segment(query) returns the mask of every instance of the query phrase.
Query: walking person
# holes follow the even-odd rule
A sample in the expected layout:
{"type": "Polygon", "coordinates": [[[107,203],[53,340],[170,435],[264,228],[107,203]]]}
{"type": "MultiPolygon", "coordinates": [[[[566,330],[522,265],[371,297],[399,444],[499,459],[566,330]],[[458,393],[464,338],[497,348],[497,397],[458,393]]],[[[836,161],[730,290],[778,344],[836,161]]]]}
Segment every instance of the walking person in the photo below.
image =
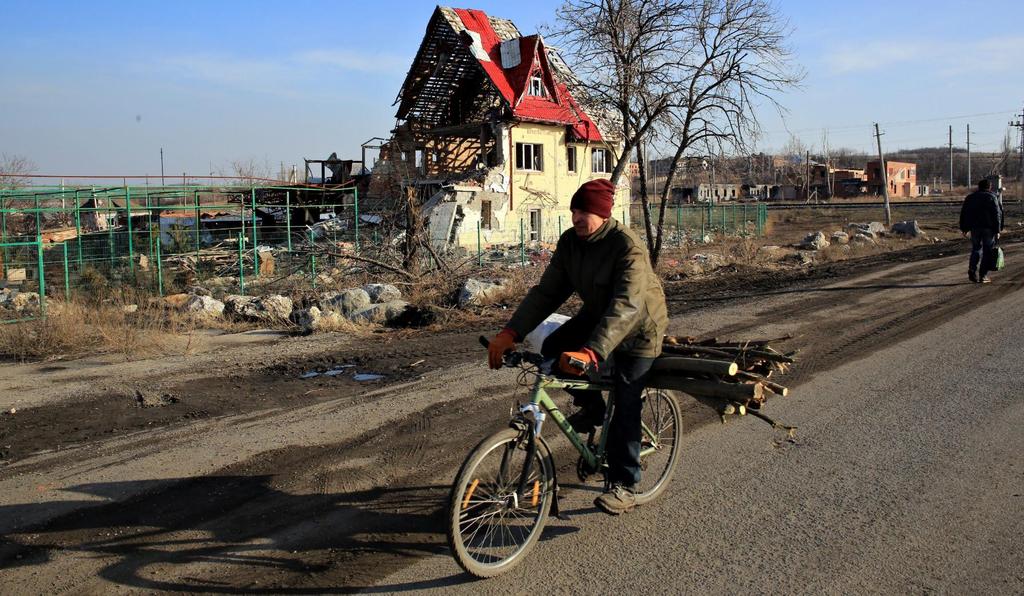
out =
{"type": "Polygon", "coordinates": [[[963,202],[960,215],[959,228],[964,235],[970,237],[972,246],[969,261],[968,277],[971,282],[980,283],[990,283],[988,272],[995,267],[995,246],[1003,227],[1003,214],[998,198],[992,191],[989,180],[984,179],[978,182],[978,190],[968,195],[963,202]]]}

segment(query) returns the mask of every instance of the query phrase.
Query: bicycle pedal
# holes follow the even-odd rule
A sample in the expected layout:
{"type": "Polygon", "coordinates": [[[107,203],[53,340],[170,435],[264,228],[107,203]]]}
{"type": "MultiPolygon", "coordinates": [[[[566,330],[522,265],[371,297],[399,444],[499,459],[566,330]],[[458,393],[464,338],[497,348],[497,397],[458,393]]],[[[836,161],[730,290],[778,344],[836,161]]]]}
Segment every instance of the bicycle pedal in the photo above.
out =
{"type": "Polygon", "coordinates": [[[558,512],[560,513],[555,514],[556,519],[560,520],[561,521],[571,521],[573,517],[566,513],[558,512]]]}

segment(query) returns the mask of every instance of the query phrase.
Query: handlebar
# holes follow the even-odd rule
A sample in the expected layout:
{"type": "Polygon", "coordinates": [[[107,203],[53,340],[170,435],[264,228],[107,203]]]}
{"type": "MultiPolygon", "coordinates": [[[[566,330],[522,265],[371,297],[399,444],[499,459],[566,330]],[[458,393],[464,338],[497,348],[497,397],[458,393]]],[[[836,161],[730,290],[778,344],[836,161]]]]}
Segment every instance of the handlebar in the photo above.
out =
{"type": "MultiPolygon", "coordinates": [[[[507,350],[503,356],[503,365],[509,367],[517,367],[524,362],[538,366],[544,363],[546,358],[540,354],[524,351],[519,351],[507,350]]],[[[490,341],[485,336],[479,336],[479,341],[484,348],[489,348],[490,341]]]]}

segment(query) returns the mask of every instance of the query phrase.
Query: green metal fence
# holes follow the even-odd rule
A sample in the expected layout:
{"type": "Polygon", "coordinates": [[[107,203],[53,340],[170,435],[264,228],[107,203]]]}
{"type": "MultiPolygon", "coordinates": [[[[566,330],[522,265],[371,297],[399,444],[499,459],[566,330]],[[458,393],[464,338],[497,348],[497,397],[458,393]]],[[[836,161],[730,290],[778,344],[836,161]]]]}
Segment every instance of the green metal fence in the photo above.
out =
{"type": "MultiPolygon", "coordinates": [[[[20,270],[26,247],[34,247],[41,278],[63,279],[63,294],[88,283],[91,270],[99,270],[106,278],[149,287],[163,295],[169,276],[185,267],[199,277],[233,275],[244,292],[245,278],[259,272],[262,248],[273,245],[281,267],[306,273],[315,267],[308,249],[318,243],[347,244],[358,253],[367,239],[360,218],[358,191],[354,188],[288,187],[146,187],[124,186],[104,188],[32,187],[13,191],[0,189],[0,268],[20,270]]],[[[9,286],[23,285],[5,274],[0,278],[9,286]]]]}
{"type": "MultiPolygon", "coordinates": [[[[701,238],[710,233],[724,235],[761,236],[765,232],[767,220],[767,203],[719,203],[718,204],[672,205],[666,207],[664,227],[666,231],[674,231],[677,241],[682,242],[686,236],[701,238]]],[[[631,209],[631,225],[637,229],[644,229],[644,216],[641,204],[632,204],[631,209]]],[[[656,227],[659,222],[660,204],[650,204],[650,219],[656,227]]]]}

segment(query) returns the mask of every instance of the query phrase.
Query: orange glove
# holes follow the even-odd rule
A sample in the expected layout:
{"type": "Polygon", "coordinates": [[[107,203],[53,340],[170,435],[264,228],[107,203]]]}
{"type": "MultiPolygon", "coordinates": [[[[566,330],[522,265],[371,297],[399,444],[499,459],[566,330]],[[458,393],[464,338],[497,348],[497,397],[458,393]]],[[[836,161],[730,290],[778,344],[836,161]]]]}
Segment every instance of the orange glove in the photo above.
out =
{"type": "Polygon", "coordinates": [[[587,370],[591,368],[597,371],[599,358],[595,352],[589,348],[583,347],[579,351],[562,353],[559,360],[559,369],[564,373],[576,376],[582,376],[586,374],[587,370]],[[572,362],[572,360],[583,362],[582,367],[572,362]]]}
{"type": "Polygon", "coordinates": [[[514,348],[516,337],[516,333],[510,329],[504,329],[495,336],[490,342],[488,348],[488,359],[489,367],[496,370],[501,368],[504,354],[514,348]]]}

